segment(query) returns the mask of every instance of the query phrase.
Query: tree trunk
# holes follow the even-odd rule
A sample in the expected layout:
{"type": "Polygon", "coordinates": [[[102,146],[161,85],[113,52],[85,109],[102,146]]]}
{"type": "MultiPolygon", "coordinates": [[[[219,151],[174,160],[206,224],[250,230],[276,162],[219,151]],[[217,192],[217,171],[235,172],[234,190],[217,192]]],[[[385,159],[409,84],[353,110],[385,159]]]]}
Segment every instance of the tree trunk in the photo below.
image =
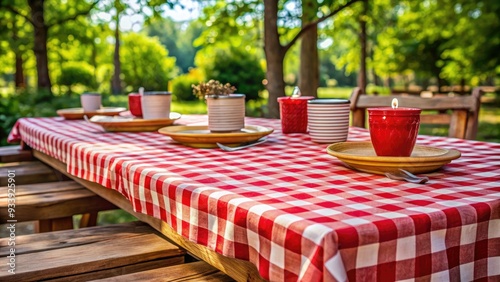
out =
{"type": "Polygon", "coordinates": [[[440,71],[437,71],[435,75],[437,79],[437,80],[438,93],[442,93],[445,91],[442,89],[445,85],[446,84],[444,79],[440,77],[440,71]]]}
{"type": "MultiPolygon", "coordinates": [[[[25,84],[23,66],[23,60],[22,55],[17,44],[16,44],[14,52],[15,54],[15,88],[17,89],[21,88],[25,88],[25,84]]],[[[13,24],[12,29],[12,36],[13,42],[18,42],[19,38],[18,33],[18,29],[16,21],[14,16],[12,23],[13,24]]]]}
{"type": "Polygon", "coordinates": [[[465,87],[466,87],[466,83],[464,78],[461,78],[460,83],[460,94],[462,95],[466,94],[465,87]]]}
{"type": "Polygon", "coordinates": [[[98,81],[97,74],[98,65],[97,62],[97,47],[95,41],[92,41],[91,61],[91,63],[94,69],[93,74],[95,82],[96,81],[98,81]]]}
{"type": "MultiPolygon", "coordinates": [[[[312,96],[317,97],[317,90],[319,86],[319,63],[317,41],[318,32],[317,31],[317,25],[310,28],[303,34],[301,38],[300,61],[299,81],[299,85],[302,95],[307,96],[312,96]]],[[[318,8],[316,0],[302,0],[302,26],[315,20],[316,18],[318,8]]]]}
{"type": "Polygon", "coordinates": [[[266,87],[269,93],[268,106],[268,116],[271,118],[280,118],[279,109],[279,105],[276,98],[285,96],[285,89],[283,65],[285,52],[284,48],[280,43],[277,22],[278,24],[278,1],[272,0],[264,0],[265,11],[264,18],[264,40],[265,44],[264,49],[266,57],[267,67],[266,75],[267,79],[267,83],[266,87]]]}
{"type": "Polygon", "coordinates": [[[25,88],[26,86],[23,68],[23,60],[22,55],[18,52],[20,51],[16,51],[15,56],[15,88],[17,89],[21,88],[25,88]]]}
{"type": "Polygon", "coordinates": [[[45,22],[44,17],[44,0],[29,0],[28,3],[30,7],[31,11],[31,18],[33,22],[34,34],[34,47],[33,49],[35,54],[38,80],[38,90],[44,89],[51,93],[51,83],[49,75],[48,65],[47,46],[47,38],[48,28],[45,22]]]}
{"type": "Polygon", "coordinates": [[[360,68],[358,76],[358,79],[357,83],[362,92],[360,93],[366,93],[367,79],[366,60],[367,52],[366,48],[367,44],[366,23],[366,19],[368,7],[368,0],[363,0],[363,11],[361,15],[360,22],[360,48],[361,46],[360,55],[360,68]]]}
{"type": "Polygon", "coordinates": [[[120,52],[119,54],[120,48],[120,39],[119,34],[120,36],[119,27],[119,21],[120,17],[118,9],[117,8],[116,21],[115,36],[115,40],[114,61],[113,59],[114,65],[114,72],[112,80],[112,93],[115,94],[120,94],[122,91],[120,73],[121,75],[121,71],[120,52]]]}

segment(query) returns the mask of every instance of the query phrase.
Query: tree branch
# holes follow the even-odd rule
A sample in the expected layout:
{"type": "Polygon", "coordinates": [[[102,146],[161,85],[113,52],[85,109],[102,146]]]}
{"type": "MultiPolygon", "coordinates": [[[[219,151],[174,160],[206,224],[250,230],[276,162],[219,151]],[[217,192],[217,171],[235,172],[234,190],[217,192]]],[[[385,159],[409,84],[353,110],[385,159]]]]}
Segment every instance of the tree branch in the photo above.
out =
{"type": "Polygon", "coordinates": [[[34,23],[30,17],[26,15],[25,15],[18,10],[14,8],[14,7],[10,5],[6,5],[5,8],[10,11],[16,15],[20,16],[29,22],[33,25],[34,25],[34,23]]]}
{"type": "Polygon", "coordinates": [[[47,23],[47,28],[49,28],[53,26],[59,25],[69,21],[77,19],[80,16],[88,15],[93,8],[98,4],[99,0],[95,0],[89,7],[88,9],[78,12],[75,14],[66,18],[63,18],[56,21],[52,23],[48,24],[47,23]]]}
{"type": "Polygon", "coordinates": [[[352,0],[347,3],[330,12],[330,13],[312,22],[308,23],[304,26],[302,28],[289,43],[284,46],[285,52],[287,52],[289,48],[291,48],[300,37],[311,28],[326,20],[335,15],[344,9],[361,0],[352,0]]]}

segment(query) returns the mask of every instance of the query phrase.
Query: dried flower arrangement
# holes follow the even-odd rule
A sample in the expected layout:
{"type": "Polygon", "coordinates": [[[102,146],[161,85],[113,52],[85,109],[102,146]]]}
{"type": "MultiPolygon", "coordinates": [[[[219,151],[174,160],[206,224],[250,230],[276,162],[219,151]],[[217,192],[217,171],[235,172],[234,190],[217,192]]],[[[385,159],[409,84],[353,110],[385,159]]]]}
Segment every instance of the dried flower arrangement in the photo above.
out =
{"type": "Polygon", "coordinates": [[[231,94],[233,94],[237,89],[229,83],[223,84],[216,80],[211,79],[207,82],[202,82],[197,85],[192,85],[193,90],[193,94],[199,98],[199,99],[203,99],[207,96],[211,96],[215,98],[219,96],[225,96],[231,94]]]}

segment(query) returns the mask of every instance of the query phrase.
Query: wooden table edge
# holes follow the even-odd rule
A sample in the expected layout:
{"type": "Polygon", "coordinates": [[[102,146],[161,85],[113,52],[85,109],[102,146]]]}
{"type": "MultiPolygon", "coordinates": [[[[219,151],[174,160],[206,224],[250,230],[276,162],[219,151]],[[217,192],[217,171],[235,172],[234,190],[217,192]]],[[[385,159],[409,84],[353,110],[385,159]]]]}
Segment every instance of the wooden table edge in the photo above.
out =
{"type": "Polygon", "coordinates": [[[109,189],[99,184],[79,178],[68,173],[66,164],[48,155],[36,150],[33,150],[34,157],[38,159],[54,168],[103,198],[114,204],[118,207],[128,212],[140,220],[147,223],[160,232],[173,242],[182,247],[199,259],[203,260],[213,266],[227,274],[237,281],[265,281],[259,274],[257,268],[250,262],[238,259],[226,257],[211,250],[204,246],[192,242],[181,236],[165,222],[157,218],[145,214],[134,212],[132,205],[125,197],[115,190],[109,189]]]}

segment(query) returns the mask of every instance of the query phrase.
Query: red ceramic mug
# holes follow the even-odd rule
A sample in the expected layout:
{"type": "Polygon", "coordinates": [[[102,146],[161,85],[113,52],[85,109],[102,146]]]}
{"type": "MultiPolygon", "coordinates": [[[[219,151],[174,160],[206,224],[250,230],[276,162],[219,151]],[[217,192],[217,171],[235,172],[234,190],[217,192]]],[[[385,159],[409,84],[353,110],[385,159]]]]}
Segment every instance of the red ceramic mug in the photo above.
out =
{"type": "Polygon", "coordinates": [[[138,93],[132,93],[128,94],[128,99],[129,109],[132,115],[136,116],[137,117],[142,117],[142,108],[141,97],[142,95],[138,93]]]}
{"type": "Polygon", "coordinates": [[[406,157],[410,156],[415,145],[419,129],[421,109],[415,108],[395,108],[386,107],[382,108],[368,108],[369,118],[369,128],[372,143],[377,156],[383,156],[406,157]]]}

